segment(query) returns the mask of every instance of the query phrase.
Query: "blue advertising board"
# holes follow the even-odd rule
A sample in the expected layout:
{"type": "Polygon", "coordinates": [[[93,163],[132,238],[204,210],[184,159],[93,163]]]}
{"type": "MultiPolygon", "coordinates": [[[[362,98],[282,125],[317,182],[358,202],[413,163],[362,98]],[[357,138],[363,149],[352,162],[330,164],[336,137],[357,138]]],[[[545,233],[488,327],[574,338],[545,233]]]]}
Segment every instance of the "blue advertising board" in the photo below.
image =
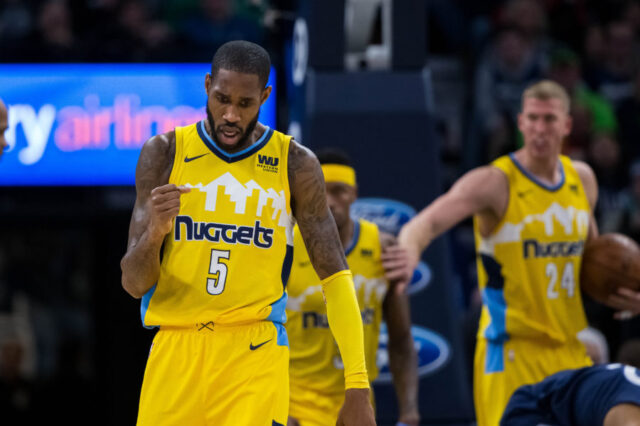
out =
{"type": "MultiPolygon", "coordinates": [[[[414,342],[418,363],[417,372],[419,377],[423,377],[437,371],[445,365],[450,360],[450,345],[444,337],[422,326],[412,325],[411,332],[414,342]]],[[[375,381],[376,384],[386,383],[388,384],[392,383],[392,375],[389,366],[389,356],[387,351],[389,338],[386,323],[382,322],[381,327],[379,341],[379,347],[376,356],[376,364],[379,370],[379,374],[375,381]]]]}
{"type": "MultiPolygon", "coordinates": [[[[381,231],[397,236],[403,225],[404,225],[415,216],[416,212],[414,208],[403,202],[396,200],[386,198],[372,197],[363,197],[358,199],[351,205],[350,214],[355,219],[363,218],[376,224],[381,231]]],[[[432,274],[431,269],[427,263],[420,261],[415,270],[411,281],[407,290],[408,295],[414,294],[422,290],[431,282],[432,274]]]]}
{"type": "MultiPolygon", "coordinates": [[[[153,135],[196,122],[205,118],[206,93],[204,87],[205,74],[210,71],[210,64],[7,64],[0,66],[0,96],[9,108],[9,126],[6,135],[9,146],[0,163],[0,186],[105,185],[129,185],[134,183],[135,168],[143,143],[153,135]]],[[[259,120],[270,127],[276,127],[276,92],[274,69],[268,83],[274,87],[271,95],[261,109],[259,120]]]]}

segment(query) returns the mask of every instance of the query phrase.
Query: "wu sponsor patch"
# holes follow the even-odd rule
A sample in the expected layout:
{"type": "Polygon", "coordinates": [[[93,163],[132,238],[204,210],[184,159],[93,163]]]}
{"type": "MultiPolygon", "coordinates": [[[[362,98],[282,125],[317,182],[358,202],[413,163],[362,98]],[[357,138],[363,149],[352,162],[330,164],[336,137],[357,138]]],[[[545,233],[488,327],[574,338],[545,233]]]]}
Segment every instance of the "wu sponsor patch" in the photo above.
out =
{"type": "Polygon", "coordinates": [[[278,172],[279,158],[265,155],[258,154],[257,159],[257,167],[261,168],[264,171],[271,172],[275,173],[278,172]]]}

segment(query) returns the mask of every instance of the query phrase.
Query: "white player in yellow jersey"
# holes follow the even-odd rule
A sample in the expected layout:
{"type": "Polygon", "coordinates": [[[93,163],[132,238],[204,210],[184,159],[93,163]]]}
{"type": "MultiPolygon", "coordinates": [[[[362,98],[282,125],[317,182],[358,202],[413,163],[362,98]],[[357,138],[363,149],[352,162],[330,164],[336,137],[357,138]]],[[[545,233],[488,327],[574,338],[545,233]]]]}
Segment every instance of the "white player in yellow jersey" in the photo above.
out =
{"type": "MultiPolygon", "coordinates": [[[[459,179],[448,192],[437,199],[402,228],[399,237],[400,244],[408,249],[415,265],[421,253],[432,240],[473,214],[479,285],[483,301],[474,365],[474,401],[478,426],[497,426],[512,392],[521,385],[538,382],[559,370],[583,367],[592,364],[576,334],[587,326],[580,293],[579,276],[583,248],[587,239],[598,235],[598,229],[592,213],[596,203],[598,188],[594,173],[588,165],[560,155],[562,142],[571,130],[569,97],[561,86],[551,81],[543,81],[529,87],[523,94],[518,126],[523,136],[525,146],[510,155],[499,158],[490,165],[471,170],[459,179]]],[[[640,309],[638,294],[622,291],[617,302],[620,309],[640,309]]]]}
{"type": "MultiPolygon", "coordinates": [[[[406,425],[419,425],[419,415],[417,404],[417,358],[410,329],[410,312],[408,296],[395,288],[397,272],[406,266],[406,252],[398,247],[393,236],[379,231],[377,225],[365,220],[353,220],[350,215],[350,207],[357,197],[355,172],[347,155],[339,150],[328,148],[316,153],[323,170],[326,186],[327,202],[335,219],[347,260],[353,276],[364,327],[366,364],[370,382],[374,380],[378,373],[376,358],[381,323],[384,316],[388,330],[389,363],[399,403],[399,422],[406,425]]],[[[309,256],[297,227],[294,231],[294,255],[291,273],[288,280],[287,327],[290,343],[290,390],[289,426],[334,426],[344,397],[344,383],[342,359],[327,325],[327,313],[320,286],[320,281],[309,261],[309,256]]]]}
{"type": "Polygon", "coordinates": [[[284,425],[287,420],[289,397],[288,369],[289,353],[287,334],[284,328],[286,299],[285,286],[291,265],[294,219],[298,225],[326,296],[329,325],[345,361],[345,400],[339,421],[340,425],[375,425],[365,364],[362,322],[353,285],[334,220],[326,203],[322,170],[314,155],[287,136],[258,122],[259,109],[272,91],[267,84],[271,65],[268,53],[256,44],[236,40],[219,47],[213,58],[211,72],[205,79],[207,119],[151,138],[143,146],[136,172],[137,197],[130,224],[128,250],[121,262],[123,288],[133,297],[142,299],[141,316],[145,327],[159,327],[149,355],[140,397],[138,425],[161,426],[165,425],[266,426],[284,425]]]}

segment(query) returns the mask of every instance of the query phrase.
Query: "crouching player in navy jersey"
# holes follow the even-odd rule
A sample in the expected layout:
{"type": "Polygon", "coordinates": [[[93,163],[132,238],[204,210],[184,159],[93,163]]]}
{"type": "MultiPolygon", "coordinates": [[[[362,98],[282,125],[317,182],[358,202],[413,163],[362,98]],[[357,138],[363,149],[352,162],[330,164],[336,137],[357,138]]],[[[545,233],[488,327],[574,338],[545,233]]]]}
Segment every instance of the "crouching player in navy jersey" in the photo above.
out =
{"type": "Polygon", "coordinates": [[[640,426],[640,372],[634,367],[621,364],[604,364],[584,368],[562,371],[548,377],[539,383],[522,386],[516,390],[510,399],[501,421],[501,426],[534,426],[538,425],[561,426],[577,425],[582,426],[640,426]]]}

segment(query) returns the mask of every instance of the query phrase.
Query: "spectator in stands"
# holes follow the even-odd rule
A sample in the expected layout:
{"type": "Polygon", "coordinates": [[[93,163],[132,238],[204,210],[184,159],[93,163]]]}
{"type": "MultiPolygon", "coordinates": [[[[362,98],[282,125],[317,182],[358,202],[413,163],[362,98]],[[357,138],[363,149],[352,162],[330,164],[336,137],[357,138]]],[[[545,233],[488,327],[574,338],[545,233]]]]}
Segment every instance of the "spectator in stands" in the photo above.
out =
{"type": "Polygon", "coordinates": [[[14,42],[19,41],[28,36],[32,29],[33,23],[32,16],[26,1],[16,0],[6,0],[2,9],[0,9],[0,39],[3,40],[3,44],[9,41],[14,42]]]}
{"type": "Polygon", "coordinates": [[[24,294],[6,274],[12,263],[14,237],[4,232],[3,239],[8,245],[0,248],[0,416],[2,424],[33,424],[29,421],[34,419],[32,411],[36,403],[35,364],[34,342],[29,314],[29,302],[24,294]]]}
{"type": "Polygon", "coordinates": [[[553,40],[560,41],[565,44],[574,51],[580,51],[582,47],[583,42],[590,18],[591,6],[587,4],[588,0],[551,0],[543,2],[546,6],[548,23],[548,34],[553,40]]]}
{"type": "Polygon", "coordinates": [[[626,22],[630,24],[637,39],[640,35],[640,1],[636,0],[629,0],[625,6],[622,14],[623,18],[626,22]]]}
{"type": "Polygon", "coordinates": [[[130,43],[129,48],[132,61],[156,61],[160,60],[171,61],[171,54],[175,54],[171,29],[166,23],[158,20],[152,19],[150,10],[147,4],[144,0],[132,0],[122,4],[118,18],[118,23],[120,27],[125,33],[130,43]]]}
{"type": "Polygon", "coordinates": [[[259,24],[261,23],[265,13],[266,13],[270,6],[269,1],[267,0],[235,0],[234,4],[235,4],[236,11],[239,15],[250,19],[259,24]]]}
{"type": "Polygon", "coordinates": [[[630,187],[623,207],[620,212],[620,219],[616,231],[620,232],[632,238],[640,244],[640,161],[637,160],[630,168],[630,187]]]}
{"type": "Polygon", "coordinates": [[[597,86],[597,82],[601,67],[605,60],[606,56],[606,49],[605,32],[603,26],[598,23],[593,23],[585,29],[583,43],[580,49],[583,75],[586,82],[591,88],[595,90],[597,86]]]}
{"type": "Polygon", "coordinates": [[[175,60],[177,49],[173,32],[166,22],[156,19],[146,0],[132,0],[124,2],[103,4],[95,10],[94,19],[97,25],[93,32],[93,45],[100,45],[100,49],[92,49],[90,53],[90,59],[97,61],[148,62],[171,62],[175,60]]]}
{"type": "Polygon", "coordinates": [[[0,412],[3,423],[14,424],[31,424],[34,414],[32,410],[35,401],[35,387],[33,382],[25,377],[21,370],[21,366],[24,356],[24,346],[14,334],[2,336],[0,340],[0,412]]]}
{"type": "Polygon", "coordinates": [[[590,89],[584,82],[581,74],[580,59],[575,52],[565,47],[559,47],[551,51],[549,77],[563,86],[571,98],[571,113],[573,121],[572,133],[563,146],[564,153],[575,159],[585,160],[586,156],[587,146],[591,135],[595,133],[603,133],[614,134],[617,129],[617,122],[613,108],[610,103],[596,92],[590,89]]]}
{"type": "Polygon", "coordinates": [[[470,134],[470,153],[475,164],[482,163],[515,149],[517,132],[516,125],[517,115],[520,109],[521,95],[525,88],[545,75],[547,64],[547,57],[531,44],[531,35],[526,35],[521,29],[511,26],[499,30],[477,68],[475,77],[473,122],[470,134]]]}
{"type": "Polygon", "coordinates": [[[235,12],[233,2],[229,0],[201,0],[199,8],[192,14],[183,20],[180,26],[180,32],[185,43],[190,47],[183,52],[184,59],[189,60],[206,58],[221,45],[229,41],[240,39],[262,44],[264,37],[262,26],[252,19],[241,16],[235,12]]]}
{"type": "Polygon", "coordinates": [[[610,23],[606,26],[605,37],[606,47],[604,61],[600,67],[594,67],[592,78],[592,83],[597,90],[616,107],[624,98],[633,96],[633,78],[635,69],[638,64],[638,49],[633,28],[628,22],[618,20],[610,23]]]}
{"type": "Polygon", "coordinates": [[[620,137],[621,147],[625,157],[632,161],[640,158],[640,66],[636,71],[634,80],[633,95],[621,101],[617,110],[620,126],[620,137]]]}
{"type": "Polygon", "coordinates": [[[27,46],[22,53],[26,55],[21,60],[32,62],[83,62],[86,52],[81,41],[77,38],[73,28],[72,15],[69,5],[66,0],[47,0],[41,4],[37,12],[36,23],[36,30],[31,36],[27,46]]]}
{"type": "Polygon", "coordinates": [[[535,0],[510,0],[505,5],[502,12],[502,18],[503,24],[512,26],[520,30],[522,34],[530,45],[538,48],[537,44],[546,43],[547,18],[545,10],[539,1],[535,0]]]}
{"type": "Polygon", "coordinates": [[[200,0],[163,0],[161,8],[161,14],[162,20],[168,24],[175,32],[179,31],[182,23],[185,19],[197,13],[200,4],[200,0]]]}
{"type": "Polygon", "coordinates": [[[601,232],[611,232],[615,229],[618,213],[624,204],[627,176],[622,162],[620,146],[614,135],[605,133],[592,135],[588,148],[587,161],[592,167],[598,180],[598,189],[599,199],[595,212],[595,216],[601,232]]]}

